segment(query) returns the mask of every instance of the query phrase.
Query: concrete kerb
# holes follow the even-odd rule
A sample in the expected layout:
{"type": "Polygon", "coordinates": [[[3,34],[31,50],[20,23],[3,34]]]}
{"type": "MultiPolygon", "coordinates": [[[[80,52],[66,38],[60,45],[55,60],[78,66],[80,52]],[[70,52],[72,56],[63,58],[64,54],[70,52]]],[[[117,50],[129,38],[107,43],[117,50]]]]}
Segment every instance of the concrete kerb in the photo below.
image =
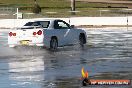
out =
{"type": "MultiPolygon", "coordinates": [[[[83,27],[89,27],[87,28],[92,27],[96,27],[94,28],[98,27],[96,28],[101,27],[132,27],[132,17],[128,16],[130,17],[78,17],[64,18],[45,18],[47,19],[61,19],[65,21],[71,25],[73,25],[83,27]]],[[[0,22],[0,28],[4,29],[8,29],[16,27],[20,27],[22,26],[27,22],[35,20],[41,20],[46,19],[44,18],[36,18],[32,19],[1,19],[0,22]]]]}

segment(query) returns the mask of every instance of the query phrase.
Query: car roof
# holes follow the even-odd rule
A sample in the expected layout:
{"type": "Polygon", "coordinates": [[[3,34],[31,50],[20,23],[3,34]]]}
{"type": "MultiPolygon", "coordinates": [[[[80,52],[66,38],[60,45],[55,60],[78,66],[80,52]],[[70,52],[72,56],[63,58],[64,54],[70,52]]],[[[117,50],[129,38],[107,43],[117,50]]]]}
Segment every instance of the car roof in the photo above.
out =
{"type": "Polygon", "coordinates": [[[32,22],[45,21],[50,21],[50,25],[49,25],[48,29],[50,29],[54,28],[54,21],[56,20],[60,20],[62,19],[52,18],[34,18],[36,19],[32,19],[32,20],[28,22],[32,22]]]}
{"type": "Polygon", "coordinates": [[[60,20],[61,19],[51,18],[37,18],[32,20],[34,21],[32,22],[39,21],[48,21],[52,22],[56,20],[60,20]]]}
{"type": "MultiPolygon", "coordinates": [[[[38,19],[33,19],[30,21],[27,22],[33,22],[46,21],[50,21],[50,25],[49,25],[48,29],[50,29],[54,28],[54,24],[53,24],[55,20],[59,20],[61,19],[57,19],[49,18],[51,19],[47,18],[36,18],[38,19]]],[[[46,27],[46,29],[47,29],[47,28],[46,27]]]]}
{"type": "MultiPolygon", "coordinates": [[[[55,20],[59,20],[61,19],[51,18],[38,18],[36,19],[32,19],[34,20],[29,22],[33,22],[44,21],[50,21],[50,25],[49,25],[48,29],[53,29],[54,27],[54,22],[55,20]]],[[[46,29],[47,29],[47,28],[46,27],[46,29]]]]}

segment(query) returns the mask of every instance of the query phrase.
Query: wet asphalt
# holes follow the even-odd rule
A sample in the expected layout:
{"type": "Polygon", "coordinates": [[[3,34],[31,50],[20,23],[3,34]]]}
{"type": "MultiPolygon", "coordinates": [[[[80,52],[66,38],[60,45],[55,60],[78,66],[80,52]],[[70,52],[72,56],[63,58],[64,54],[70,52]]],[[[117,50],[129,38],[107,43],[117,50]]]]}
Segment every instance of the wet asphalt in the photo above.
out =
{"type": "MultiPolygon", "coordinates": [[[[92,79],[132,79],[132,30],[128,30],[125,28],[89,28],[89,30],[86,30],[87,34],[87,44],[82,49],[79,45],[71,46],[60,47],[56,52],[52,52],[47,49],[45,49],[38,47],[20,47],[16,49],[14,48],[9,48],[7,44],[7,40],[8,30],[5,31],[1,30],[0,33],[0,88],[84,88],[82,87],[80,77],[81,79],[81,68],[84,67],[89,73],[89,78],[92,79]]],[[[132,88],[131,84],[128,86],[100,86],[88,87],[91,88],[132,88]]]]}

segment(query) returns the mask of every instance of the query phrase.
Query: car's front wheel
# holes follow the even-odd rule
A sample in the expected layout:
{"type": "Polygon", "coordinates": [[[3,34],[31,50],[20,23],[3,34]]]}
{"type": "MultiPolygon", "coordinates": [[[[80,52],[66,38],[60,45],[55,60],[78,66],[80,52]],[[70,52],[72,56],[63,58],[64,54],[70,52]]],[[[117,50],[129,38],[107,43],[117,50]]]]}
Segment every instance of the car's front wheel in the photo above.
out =
{"type": "Polygon", "coordinates": [[[57,50],[58,46],[58,41],[56,37],[52,37],[54,38],[51,38],[50,45],[50,49],[53,50],[57,50]]]}
{"type": "Polygon", "coordinates": [[[85,36],[84,35],[80,35],[79,38],[79,43],[81,47],[84,47],[85,41],[85,36]]]}

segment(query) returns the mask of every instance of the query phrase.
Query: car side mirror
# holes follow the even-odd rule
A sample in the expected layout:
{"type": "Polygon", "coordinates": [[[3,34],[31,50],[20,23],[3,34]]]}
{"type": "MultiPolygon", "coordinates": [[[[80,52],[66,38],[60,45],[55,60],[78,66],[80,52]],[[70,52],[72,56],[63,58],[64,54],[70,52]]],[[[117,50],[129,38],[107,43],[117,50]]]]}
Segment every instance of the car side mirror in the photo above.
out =
{"type": "Polygon", "coordinates": [[[72,25],[69,27],[74,28],[75,28],[75,25],[72,25]]]}

